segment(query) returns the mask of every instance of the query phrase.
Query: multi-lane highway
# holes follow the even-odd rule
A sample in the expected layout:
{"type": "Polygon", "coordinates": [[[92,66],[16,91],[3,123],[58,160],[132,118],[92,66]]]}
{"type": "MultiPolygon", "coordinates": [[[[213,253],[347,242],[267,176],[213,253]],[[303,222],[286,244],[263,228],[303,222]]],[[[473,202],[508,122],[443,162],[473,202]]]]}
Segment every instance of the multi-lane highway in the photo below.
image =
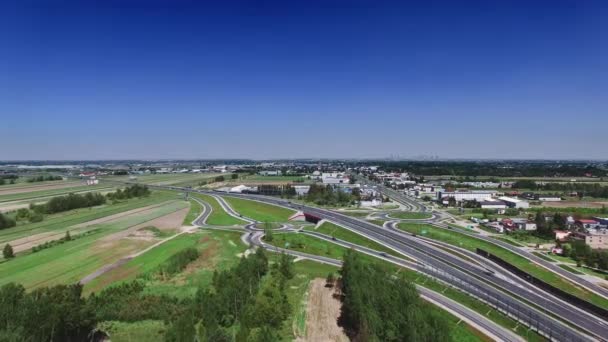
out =
{"type": "MultiPolygon", "coordinates": [[[[541,290],[536,293],[514,289],[512,283],[485,272],[477,266],[458,258],[451,254],[431,246],[426,242],[398,232],[328,210],[293,203],[277,198],[255,195],[230,193],[222,195],[249,199],[300,210],[331,221],[359,233],[418,261],[416,270],[430,275],[454,286],[494,306],[551,339],[567,341],[581,341],[593,339],[604,339],[608,334],[608,324],[597,317],[575,310],[558,301],[547,300],[541,290]],[[536,308],[541,308],[562,319],[578,329],[573,329],[536,308]],[[534,303],[533,307],[527,304],[534,303]]],[[[196,190],[167,186],[163,186],[159,188],[214,194],[218,194],[211,191],[196,190]]]]}

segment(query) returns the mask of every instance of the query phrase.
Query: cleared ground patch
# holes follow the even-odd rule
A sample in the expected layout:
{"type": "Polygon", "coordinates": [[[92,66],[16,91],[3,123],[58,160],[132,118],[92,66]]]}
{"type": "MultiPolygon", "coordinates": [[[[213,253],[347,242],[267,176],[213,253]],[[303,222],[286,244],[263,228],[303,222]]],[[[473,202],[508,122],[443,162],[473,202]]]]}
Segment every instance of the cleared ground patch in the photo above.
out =
{"type": "Polygon", "coordinates": [[[341,304],[340,300],[334,297],[335,287],[326,287],[326,280],[321,278],[317,278],[310,282],[306,315],[306,336],[297,340],[304,342],[331,341],[341,341],[346,342],[350,340],[346,335],[341,327],[337,323],[340,313],[341,304]]]}
{"type": "Polygon", "coordinates": [[[226,269],[238,263],[238,255],[245,251],[246,247],[240,241],[241,233],[215,230],[202,230],[191,234],[183,234],[156,247],[118,267],[107,272],[85,285],[85,293],[96,292],[116,282],[129,281],[138,278],[143,279],[146,283],[146,291],[150,293],[162,293],[182,298],[194,295],[198,287],[210,284],[214,270],[226,269]],[[155,273],[159,266],[175,253],[189,247],[196,247],[200,252],[199,258],[186,267],[184,271],[168,279],[159,278],[155,273]]]}
{"type": "Polygon", "coordinates": [[[230,205],[233,209],[244,216],[263,222],[285,222],[296,212],[292,210],[272,205],[259,202],[226,196],[224,198],[230,205]]]}

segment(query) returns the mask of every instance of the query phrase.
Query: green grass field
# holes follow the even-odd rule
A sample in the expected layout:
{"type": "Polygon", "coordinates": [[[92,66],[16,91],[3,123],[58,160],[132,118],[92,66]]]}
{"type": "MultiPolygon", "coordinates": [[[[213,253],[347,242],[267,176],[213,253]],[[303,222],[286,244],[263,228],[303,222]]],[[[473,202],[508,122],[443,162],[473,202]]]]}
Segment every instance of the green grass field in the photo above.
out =
{"type": "Polygon", "coordinates": [[[108,204],[92,208],[83,208],[46,216],[43,221],[36,223],[30,223],[20,224],[12,228],[0,230],[0,245],[4,245],[7,242],[24,237],[42,233],[57,231],[63,231],[74,225],[127,211],[161,203],[170,200],[177,199],[176,193],[164,191],[153,191],[149,197],[141,198],[135,198],[120,202],[116,204],[108,204]]]}
{"type": "Polygon", "coordinates": [[[193,200],[189,200],[189,205],[190,205],[188,214],[186,216],[183,221],[183,225],[188,226],[188,225],[192,225],[192,221],[194,221],[202,212],[202,206],[197,202],[193,200]]]}
{"type": "Polygon", "coordinates": [[[244,221],[229,215],[221,206],[216,199],[211,196],[202,194],[193,194],[192,196],[198,197],[209,204],[212,208],[212,212],[207,220],[207,224],[212,225],[225,226],[242,225],[247,223],[244,221]]]}
{"type": "Polygon", "coordinates": [[[363,236],[343,228],[333,223],[329,222],[325,222],[320,226],[316,229],[308,229],[310,230],[332,236],[338,239],[346,241],[359,245],[366,247],[392,255],[398,257],[407,259],[408,258],[394,251],[363,236]]]}
{"type": "Polygon", "coordinates": [[[424,236],[433,239],[442,241],[475,252],[477,247],[483,249],[495,255],[542,280],[543,280],[561,289],[604,308],[608,308],[608,300],[582,288],[578,287],[554,273],[546,269],[531,262],[527,259],[491,243],[480,240],[460,233],[423,224],[400,223],[398,227],[408,232],[424,236]]]}
{"type": "Polygon", "coordinates": [[[295,211],[289,209],[254,201],[231,197],[226,196],[225,199],[235,211],[246,217],[262,222],[283,222],[287,221],[289,217],[293,215],[295,211]]]}
{"type": "Polygon", "coordinates": [[[20,283],[28,289],[49,285],[73,283],[104,265],[113,263],[122,257],[152,244],[155,241],[150,241],[126,239],[120,239],[99,243],[99,239],[128,228],[174,212],[185,207],[187,203],[180,201],[172,201],[148,213],[137,215],[130,215],[111,222],[96,225],[92,226],[99,229],[95,232],[82,238],[71,241],[34,253],[19,255],[15,258],[0,264],[0,272],[3,276],[0,280],[0,285],[10,282],[20,283]]]}
{"type": "Polygon", "coordinates": [[[389,216],[393,218],[404,219],[428,219],[432,217],[432,214],[424,212],[392,212],[388,214],[390,215],[389,216]]]}

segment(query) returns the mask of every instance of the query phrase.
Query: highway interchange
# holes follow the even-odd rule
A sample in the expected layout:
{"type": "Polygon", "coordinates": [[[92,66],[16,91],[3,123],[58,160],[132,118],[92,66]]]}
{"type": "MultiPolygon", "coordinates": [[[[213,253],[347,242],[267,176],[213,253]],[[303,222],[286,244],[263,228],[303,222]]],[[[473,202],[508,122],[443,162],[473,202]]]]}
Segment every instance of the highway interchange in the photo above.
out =
{"type": "MultiPolygon", "coordinates": [[[[410,268],[453,286],[483,301],[551,340],[572,341],[606,340],[608,333],[608,323],[600,318],[565,302],[520,279],[497,265],[482,258],[473,253],[457,251],[466,255],[465,259],[460,257],[453,251],[454,247],[419,237],[412,236],[397,229],[392,222],[383,227],[329,210],[294,203],[278,198],[249,194],[221,193],[221,195],[247,199],[289,208],[311,214],[339,225],[390,248],[406,257],[402,259],[332,238],[315,232],[300,231],[346,247],[352,247],[360,251],[402,266],[410,268]]],[[[246,227],[245,242],[275,251],[280,251],[300,257],[331,264],[338,265],[338,260],[281,249],[266,244],[261,240],[263,233],[250,224],[246,227]]],[[[380,187],[381,192],[412,211],[429,211],[425,205],[391,190],[380,187]]],[[[198,192],[214,196],[226,211],[234,215],[236,214],[216,192],[169,186],[151,186],[158,188],[187,192],[198,192]]],[[[490,321],[484,320],[486,333],[504,340],[515,340],[503,328],[490,321]]],[[[449,217],[445,212],[433,211],[433,218],[421,221],[443,228],[448,228],[442,221],[449,217]]],[[[603,289],[593,289],[595,285],[571,274],[563,275],[574,283],[603,295],[603,289]]],[[[502,242],[501,246],[543,265],[545,261],[513,246],[502,242]]],[[[205,208],[205,212],[211,211],[211,207],[203,201],[199,201],[205,208]]],[[[204,226],[204,218],[197,221],[197,225],[204,226]]],[[[570,273],[557,268],[556,273],[570,273]]],[[[490,239],[475,234],[475,238],[490,239]]],[[[468,312],[468,316],[471,320],[474,312],[468,312]]],[[[238,216],[253,224],[253,220],[245,218],[238,216]]],[[[285,230],[294,231],[288,227],[281,227],[285,230]]],[[[496,239],[488,242],[499,244],[496,239]]]]}

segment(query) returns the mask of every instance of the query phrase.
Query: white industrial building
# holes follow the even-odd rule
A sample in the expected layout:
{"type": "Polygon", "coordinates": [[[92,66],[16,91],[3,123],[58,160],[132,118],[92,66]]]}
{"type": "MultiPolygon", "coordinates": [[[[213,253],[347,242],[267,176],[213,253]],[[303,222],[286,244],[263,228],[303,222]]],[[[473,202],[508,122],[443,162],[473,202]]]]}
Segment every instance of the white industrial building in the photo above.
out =
{"type": "Polygon", "coordinates": [[[498,199],[506,203],[506,205],[510,208],[517,208],[517,209],[521,208],[525,209],[529,208],[529,204],[527,201],[515,198],[503,196],[498,199]]]}
{"type": "Polygon", "coordinates": [[[321,180],[323,184],[348,184],[349,182],[349,178],[343,173],[323,173],[321,176],[321,180]]]}
{"type": "Polygon", "coordinates": [[[497,193],[496,191],[454,191],[452,192],[437,192],[437,200],[441,201],[441,200],[445,199],[454,198],[457,202],[468,201],[472,201],[474,200],[479,202],[491,200],[497,193]]]}
{"type": "Polygon", "coordinates": [[[496,201],[492,200],[494,201],[483,201],[479,202],[482,209],[492,209],[503,210],[507,208],[507,206],[505,202],[501,201],[496,201]]]}
{"type": "Polygon", "coordinates": [[[300,195],[301,196],[305,195],[309,192],[310,188],[310,185],[292,185],[296,193],[296,195],[300,195]]]}

